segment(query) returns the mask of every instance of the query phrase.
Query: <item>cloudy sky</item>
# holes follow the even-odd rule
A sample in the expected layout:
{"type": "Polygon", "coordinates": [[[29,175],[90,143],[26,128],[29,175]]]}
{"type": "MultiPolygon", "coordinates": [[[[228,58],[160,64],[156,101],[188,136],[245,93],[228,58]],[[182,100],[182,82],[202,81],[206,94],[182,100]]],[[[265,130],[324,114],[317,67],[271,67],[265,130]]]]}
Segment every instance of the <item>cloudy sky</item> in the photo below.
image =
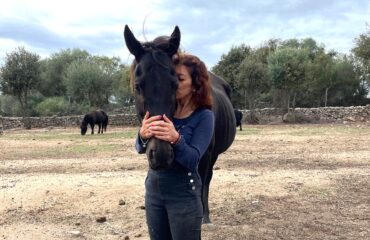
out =
{"type": "Polygon", "coordinates": [[[366,0],[265,0],[261,1],[251,0],[184,0],[180,1],[168,0],[106,0],[102,1],[88,0],[0,0],[0,64],[2,64],[5,56],[19,46],[23,46],[29,51],[37,53],[45,58],[62,49],[73,48],[83,49],[95,55],[119,56],[124,63],[130,63],[133,58],[128,52],[124,43],[123,34],[124,25],[128,24],[139,40],[151,40],[158,35],[170,35],[175,25],[179,25],[182,35],[181,46],[185,50],[201,57],[206,63],[208,67],[212,67],[219,61],[222,54],[228,52],[231,47],[244,43],[252,47],[256,47],[271,38],[278,38],[282,39],[311,37],[325,46],[327,50],[333,49],[342,53],[348,53],[354,45],[354,39],[360,34],[366,32],[366,23],[370,25],[370,1],[366,0]]]}

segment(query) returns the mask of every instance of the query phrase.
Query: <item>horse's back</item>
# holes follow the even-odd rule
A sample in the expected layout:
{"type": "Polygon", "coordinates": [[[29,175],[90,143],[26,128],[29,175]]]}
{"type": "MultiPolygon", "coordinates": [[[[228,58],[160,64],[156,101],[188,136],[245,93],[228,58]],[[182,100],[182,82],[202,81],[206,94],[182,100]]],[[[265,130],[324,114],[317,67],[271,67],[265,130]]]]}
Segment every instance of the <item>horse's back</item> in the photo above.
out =
{"type": "Polygon", "coordinates": [[[104,111],[100,110],[95,110],[85,115],[84,120],[89,123],[98,123],[96,124],[103,123],[108,123],[108,117],[106,113],[104,111]]]}
{"type": "Polygon", "coordinates": [[[236,132],[235,126],[236,122],[234,111],[231,101],[230,97],[231,89],[228,83],[213,73],[209,73],[211,78],[212,89],[213,99],[213,111],[215,115],[215,142],[214,153],[218,155],[218,154],[222,153],[228,149],[234,140],[236,132]]]}

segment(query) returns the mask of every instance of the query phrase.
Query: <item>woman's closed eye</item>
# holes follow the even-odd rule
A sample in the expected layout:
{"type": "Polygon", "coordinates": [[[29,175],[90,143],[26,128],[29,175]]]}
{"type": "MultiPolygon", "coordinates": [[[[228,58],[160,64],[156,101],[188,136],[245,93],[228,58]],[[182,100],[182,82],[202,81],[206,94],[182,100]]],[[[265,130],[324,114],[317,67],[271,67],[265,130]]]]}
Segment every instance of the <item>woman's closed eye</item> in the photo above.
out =
{"type": "Polygon", "coordinates": [[[185,79],[184,75],[182,74],[178,74],[177,77],[179,81],[184,81],[185,79]]]}

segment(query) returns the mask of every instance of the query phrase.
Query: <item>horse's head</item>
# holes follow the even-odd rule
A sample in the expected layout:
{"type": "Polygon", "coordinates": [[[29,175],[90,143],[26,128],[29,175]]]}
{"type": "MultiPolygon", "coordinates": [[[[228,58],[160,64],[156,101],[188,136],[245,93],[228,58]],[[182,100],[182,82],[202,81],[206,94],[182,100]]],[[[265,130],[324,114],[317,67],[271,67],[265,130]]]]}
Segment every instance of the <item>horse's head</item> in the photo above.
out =
{"type": "Polygon", "coordinates": [[[85,135],[87,131],[87,122],[86,124],[85,120],[83,120],[80,125],[81,133],[81,135],[85,135]]]}
{"type": "MultiPolygon", "coordinates": [[[[178,86],[178,81],[172,59],[173,56],[178,50],[180,42],[180,32],[177,25],[170,37],[160,37],[151,42],[141,43],[136,39],[126,24],[124,34],[126,44],[129,50],[135,57],[133,74],[135,93],[136,110],[141,122],[147,110],[151,116],[166,114],[172,120],[176,105],[176,90],[178,86]]],[[[146,153],[151,167],[155,169],[161,168],[165,168],[171,165],[174,158],[172,146],[167,142],[152,137],[147,144],[146,153]]]]}

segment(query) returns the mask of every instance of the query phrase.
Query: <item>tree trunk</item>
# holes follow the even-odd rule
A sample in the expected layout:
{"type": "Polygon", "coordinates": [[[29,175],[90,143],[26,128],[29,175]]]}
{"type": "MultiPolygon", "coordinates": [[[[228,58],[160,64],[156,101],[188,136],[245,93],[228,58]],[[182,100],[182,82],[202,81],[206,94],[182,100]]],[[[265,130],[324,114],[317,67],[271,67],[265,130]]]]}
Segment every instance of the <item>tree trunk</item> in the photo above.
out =
{"type": "Polygon", "coordinates": [[[324,107],[327,107],[328,91],[328,88],[325,88],[325,96],[324,107]]]}
{"type": "Polygon", "coordinates": [[[247,121],[251,124],[258,124],[259,120],[257,116],[255,114],[255,95],[253,93],[249,93],[248,96],[248,101],[250,113],[248,117],[247,116],[247,121]]]}
{"type": "Polygon", "coordinates": [[[290,108],[290,91],[286,90],[285,91],[285,104],[286,108],[284,112],[284,114],[288,112],[289,112],[290,108]]]}
{"type": "Polygon", "coordinates": [[[24,128],[29,129],[31,129],[31,122],[29,116],[30,116],[28,107],[27,94],[24,95],[22,99],[22,95],[19,95],[18,98],[19,101],[21,106],[22,112],[22,120],[24,128]]]}
{"type": "Polygon", "coordinates": [[[246,109],[247,105],[247,91],[248,90],[244,89],[244,109],[246,109]]]}
{"type": "Polygon", "coordinates": [[[292,104],[293,111],[294,111],[296,103],[296,94],[298,93],[294,92],[292,104]]]}

